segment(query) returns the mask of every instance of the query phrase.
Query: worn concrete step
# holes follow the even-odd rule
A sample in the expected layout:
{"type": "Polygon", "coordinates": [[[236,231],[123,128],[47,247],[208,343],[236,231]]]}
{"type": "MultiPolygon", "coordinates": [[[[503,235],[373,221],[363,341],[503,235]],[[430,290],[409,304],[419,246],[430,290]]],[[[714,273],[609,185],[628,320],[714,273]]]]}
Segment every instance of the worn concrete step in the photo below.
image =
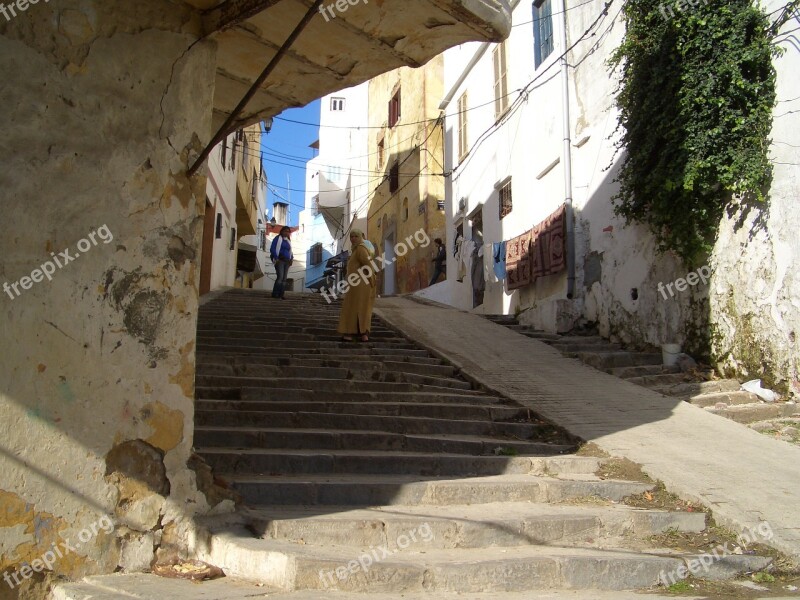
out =
{"type": "MultiPolygon", "coordinates": [[[[319,600],[323,598],[333,600],[397,600],[398,596],[393,593],[361,593],[327,590],[323,596],[316,590],[306,590],[283,592],[255,583],[228,577],[198,584],[190,581],[167,579],[149,574],[116,574],[89,578],[80,582],[59,584],[53,591],[52,600],[244,600],[267,597],[271,600],[319,600]]],[[[604,591],[592,589],[588,590],[542,590],[531,596],[531,591],[517,592],[481,592],[464,594],[436,591],[435,600],[674,600],[675,596],[655,594],[651,591],[638,593],[631,591],[604,591]]],[[[402,600],[432,600],[433,596],[425,592],[402,595],[402,600]]],[[[681,600],[702,600],[697,596],[680,596],[681,600]]],[[[790,600],[787,598],[772,598],[772,600],[790,600]]],[[[759,600],[756,595],[750,600],[759,600]]]]}
{"type": "Polygon", "coordinates": [[[236,387],[292,388],[321,391],[347,391],[404,392],[440,392],[449,393],[456,389],[464,394],[481,393],[470,389],[471,385],[467,382],[453,379],[436,379],[433,386],[434,379],[431,377],[431,383],[411,383],[384,381],[369,381],[346,379],[307,379],[303,377],[263,377],[196,374],[196,385],[203,387],[207,386],[218,387],[236,387]]]}
{"type": "Polygon", "coordinates": [[[455,378],[450,374],[428,374],[378,368],[370,370],[362,368],[354,369],[327,367],[274,366],[257,364],[249,364],[229,365],[213,363],[204,363],[197,366],[197,377],[228,376],[263,378],[279,378],[320,379],[366,381],[380,382],[409,383],[468,390],[472,387],[468,382],[455,378]]]}
{"type": "Polygon", "coordinates": [[[722,403],[729,405],[756,404],[761,404],[762,402],[758,396],[749,392],[741,391],[734,391],[732,392],[722,392],[703,394],[692,396],[689,400],[692,404],[701,407],[716,407],[717,404],[722,403]]]}
{"type": "Polygon", "coordinates": [[[536,339],[545,343],[555,342],[561,339],[561,335],[549,333],[533,330],[535,331],[517,331],[521,334],[531,338],[536,339]]]}
{"type": "Polygon", "coordinates": [[[561,546],[584,547],[622,547],[625,538],[632,536],[642,538],[669,530],[698,533],[705,529],[705,514],[634,509],[617,506],[569,506],[522,502],[476,505],[384,507],[362,509],[327,507],[324,513],[317,507],[258,506],[244,511],[241,516],[255,534],[265,539],[278,539],[294,543],[304,543],[316,545],[382,546],[396,551],[398,537],[423,525],[430,539],[426,547],[444,549],[557,544],[561,546]]]}
{"type": "MultiPolygon", "coordinates": [[[[197,330],[197,337],[202,338],[248,338],[252,337],[272,339],[279,339],[275,336],[310,336],[314,337],[336,335],[337,339],[342,335],[336,333],[336,324],[326,327],[319,323],[310,326],[306,322],[306,326],[296,325],[260,325],[252,324],[235,326],[224,328],[208,328],[204,325],[197,330]]],[[[383,327],[375,327],[370,330],[371,337],[392,338],[405,339],[393,331],[383,327]]]]}
{"type": "MultiPolygon", "coordinates": [[[[446,403],[497,406],[518,406],[503,398],[472,392],[465,394],[460,390],[450,390],[446,393],[439,391],[431,393],[427,392],[343,391],[327,390],[323,400],[330,402],[347,402],[366,403],[379,402],[402,403],[446,403]]],[[[210,391],[208,395],[200,391],[211,390],[215,388],[199,388],[197,394],[198,398],[207,399],[226,399],[256,401],[312,401],[319,400],[319,394],[312,390],[302,390],[294,388],[216,388],[220,389],[238,389],[240,394],[233,396],[228,395],[214,396],[210,391]]]]}
{"type": "MultiPolygon", "coordinates": [[[[198,347],[215,349],[221,347],[265,349],[276,349],[285,351],[291,349],[325,348],[332,350],[337,348],[351,346],[356,343],[362,344],[362,342],[341,342],[339,335],[329,336],[333,339],[323,339],[319,336],[287,334],[276,334],[275,338],[263,336],[255,336],[248,338],[198,337],[198,347]]],[[[414,349],[417,347],[403,338],[394,337],[372,339],[368,342],[363,342],[365,347],[376,348],[414,349]]]]}
{"type": "Polygon", "coordinates": [[[421,417],[443,419],[455,419],[501,421],[527,417],[527,409],[507,406],[488,406],[450,403],[382,402],[363,403],[359,402],[328,402],[324,396],[317,401],[299,402],[295,400],[277,401],[227,400],[201,400],[196,402],[196,409],[204,411],[293,412],[335,413],[335,414],[421,417]]]}
{"type": "Polygon", "coordinates": [[[343,357],[361,355],[368,355],[375,359],[382,356],[413,357],[429,357],[428,352],[411,345],[377,345],[370,343],[346,343],[317,342],[301,345],[289,343],[286,347],[273,346],[267,347],[239,346],[232,346],[211,344],[198,347],[198,355],[245,355],[254,354],[260,356],[306,356],[310,355],[343,357]]]}
{"type": "Polygon", "coordinates": [[[590,343],[571,341],[566,343],[563,339],[549,344],[554,348],[563,353],[576,353],[580,352],[607,353],[619,351],[622,345],[616,344],[612,344],[606,341],[602,343],[590,343]]]}
{"type": "MultiPolygon", "coordinates": [[[[494,455],[499,453],[525,455],[543,455],[569,452],[575,447],[570,444],[520,441],[513,439],[478,436],[404,434],[355,430],[330,431],[322,429],[285,429],[249,427],[226,427],[200,426],[195,428],[194,444],[198,447],[313,449],[342,449],[419,452],[476,455],[494,455]]],[[[595,466],[586,472],[590,474],[598,470],[595,466]]],[[[554,466],[550,464],[547,472],[552,473],[554,466]]],[[[533,462],[534,471],[539,463],[533,462]]]]}
{"type": "Polygon", "coordinates": [[[666,367],[662,365],[642,365],[640,366],[635,366],[611,368],[605,371],[619,378],[628,379],[653,375],[681,373],[679,367],[666,367]]]}
{"type": "Polygon", "coordinates": [[[370,556],[369,550],[347,546],[318,547],[273,540],[242,540],[243,527],[211,536],[205,557],[209,562],[224,563],[223,569],[235,576],[253,577],[255,564],[262,565],[259,579],[269,585],[283,585],[288,588],[325,590],[329,588],[368,593],[393,593],[424,592],[434,598],[441,591],[466,593],[471,592],[530,591],[557,588],[614,590],[651,587],[658,582],[660,574],[676,570],[684,564],[682,560],[622,551],[546,546],[529,546],[447,549],[429,548],[420,532],[407,533],[408,548],[400,553],[385,549],[377,555],[380,560],[372,560],[368,570],[359,567],[358,558],[370,556]],[[278,564],[292,563],[294,567],[288,582],[285,574],[278,574],[278,564]],[[355,568],[347,572],[351,560],[355,568]]]}
{"type": "Polygon", "coordinates": [[[650,491],[654,486],[647,484],[610,480],[594,481],[572,480],[521,474],[487,476],[471,478],[442,478],[401,475],[300,475],[266,476],[217,473],[218,477],[228,482],[242,495],[245,502],[251,505],[325,505],[358,506],[480,504],[495,502],[563,502],[586,498],[602,499],[619,502],[625,497],[650,491]]]}
{"type": "Polygon", "coordinates": [[[524,423],[501,423],[497,422],[424,418],[418,417],[358,415],[345,415],[330,413],[286,412],[282,413],[276,412],[242,411],[234,412],[197,410],[195,422],[200,425],[233,427],[242,426],[277,428],[286,429],[306,428],[315,429],[323,427],[331,430],[356,429],[406,434],[440,434],[473,435],[496,437],[511,437],[521,440],[540,440],[545,436],[552,436],[553,428],[547,425],[524,423]]]}
{"type": "Polygon", "coordinates": [[[379,368],[389,362],[388,368],[415,368],[424,366],[441,367],[441,372],[457,371],[454,367],[445,364],[441,359],[425,356],[416,356],[394,357],[390,355],[352,354],[342,355],[338,353],[334,356],[319,354],[294,354],[290,356],[282,356],[278,354],[268,355],[256,355],[252,354],[240,355],[209,354],[197,353],[197,364],[263,364],[267,365],[320,366],[341,367],[360,366],[367,368],[374,366],[379,368]]]}
{"type": "Polygon", "coordinates": [[[364,359],[325,359],[321,358],[313,359],[301,359],[294,357],[263,357],[257,361],[245,356],[230,360],[222,360],[217,358],[205,357],[197,360],[197,371],[212,368],[226,367],[228,373],[254,371],[258,368],[269,367],[314,369],[325,368],[341,368],[352,371],[364,371],[375,372],[379,371],[409,373],[428,376],[449,377],[456,375],[457,369],[452,366],[442,364],[420,363],[415,363],[408,361],[372,361],[364,359]]]}
{"type": "Polygon", "coordinates": [[[602,370],[612,368],[632,366],[651,365],[658,365],[662,364],[662,355],[659,353],[644,353],[619,351],[604,353],[582,352],[574,353],[580,360],[589,365],[602,370]]]}
{"type": "Polygon", "coordinates": [[[771,419],[800,415],[800,411],[797,404],[785,403],[763,403],[759,404],[752,404],[733,406],[718,409],[713,407],[706,408],[705,410],[723,417],[745,424],[771,419]]]}
{"type": "Polygon", "coordinates": [[[513,474],[529,474],[532,468],[531,458],[521,456],[497,456],[453,455],[441,453],[425,453],[359,450],[303,450],[240,448],[208,448],[198,447],[194,449],[217,473],[238,474],[326,474],[443,476],[475,476],[513,474]]]}
{"type": "Polygon", "coordinates": [[[656,374],[630,377],[625,378],[630,382],[645,387],[653,389],[659,388],[659,389],[668,387],[689,382],[691,378],[683,373],[660,373],[656,374]]]}
{"type": "Polygon", "coordinates": [[[727,380],[704,381],[698,382],[686,382],[669,385],[652,386],[651,388],[663,394],[675,397],[688,398],[698,395],[703,394],[723,392],[735,392],[741,390],[741,384],[735,379],[727,380]]]}

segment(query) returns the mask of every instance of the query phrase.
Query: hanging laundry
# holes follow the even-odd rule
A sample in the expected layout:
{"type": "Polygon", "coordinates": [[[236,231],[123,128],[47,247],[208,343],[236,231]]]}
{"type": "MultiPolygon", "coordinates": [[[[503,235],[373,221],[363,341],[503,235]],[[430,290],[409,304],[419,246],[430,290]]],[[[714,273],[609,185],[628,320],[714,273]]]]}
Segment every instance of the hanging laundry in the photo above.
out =
{"type": "Polygon", "coordinates": [[[508,241],[506,245],[506,275],[507,289],[510,291],[528,285],[531,281],[531,261],[530,250],[531,230],[508,241]]]}
{"type": "Polygon", "coordinates": [[[561,207],[532,229],[531,236],[531,282],[543,276],[559,273],[566,269],[566,204],[561,207]]]}
{"type": "Polygon", "coordinates": [[[498,281],[503,281],[506,277],[506,241],[492,244],[493,268],[495,276],[498,281]]]}

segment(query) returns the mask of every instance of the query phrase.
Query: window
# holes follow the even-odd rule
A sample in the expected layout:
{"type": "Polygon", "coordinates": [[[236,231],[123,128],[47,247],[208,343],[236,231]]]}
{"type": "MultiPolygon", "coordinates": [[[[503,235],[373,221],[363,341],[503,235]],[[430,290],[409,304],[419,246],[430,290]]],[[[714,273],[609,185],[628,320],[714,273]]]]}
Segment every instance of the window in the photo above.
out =
{"type": "Polygon", "coordinates": [[[404,197],[402,208],[402,217],[403,221],[407,221],[409,217],[408,199],[404,197]]]}
{"type": "Polygon", "coordinates": [[[337,97],[331,98],[330,109],[332,111],[344,111],[345,105],[345,98],[337,97]]]}
{"type": "Polygon", "coordinates": [[[222,239],[222,214],[218,213],[216,217],[215,232],[215,239],[222,239]]]}
{"type": "Polygon", "coordinates": [[[319,265],[322,261],[323,253],[323,247],[321,243],[316,243],[310,248],[309,253],[310,253],[309,260],[311,266],[319,265]]]}
{"type": "Polygon", "coordinates": [[[221,151],[220,155],[221,159],[221,165],[224,171],[226,167],[227,161],[227,144],[228,140],[226,136],[222,143],[221,151]]]}
{"type": "Polygon", "coordinates": [[[401,91],[399,88],[389,103],[388,116],[388,125],[390,128],[395,126],[401,117],[401,91]]]}
{"type": "Polygon", "coordinates": [[[385,157],[385,146],[384,139],[381,139],[378,143],[378,168],[381,168],[383,165],[385,157]]]}
{"type": "Polygon", "coordinates": [[[459,159],[463,159],[468,152],[467,137],[467,94],[466,92],[458,99],[458,141],[459,159]]]}
{"type": "Polygon", "coordinates": [[[494,74],[495,117],[499,119],[504,114],[508,107],[507,74],[506,47],[506,43],[504,42],[495,47],[493,54],[494,74]]]}
{"type": "Polygon", "coordinates": [[[236,228],[232,228],[231,233],[230,245],[229,250],[234,250],[236,242],[236,228]]]}
{"type": "Polygon", "coordinates": [[[389,177],[390,189],[390,193],[396,192],[399,188],[399,163],[395,162],[391,168],[389,177]]]}
{"type": "Polygon", "coordinates": [[[535,58],[535,67],[538,68],[543,61],[554,51],[554,39],[553,32],[551,0],[536,0],[533,5],[534,46],[535,58]]]}
{"type": "Polygon", "coordinates": [[[499,218],[502,219],[512,211],[512,197],[511,180],[509,179],[499,190],[499,218]]]}
{"type": "Polygon", "coordinates": [[[319,194],[312,199],[312,206],[313,216],[317,217],[320,213],[319,198],[319,194]]]}
{"type": "Polygon", "coordinates": [[[235,134],[232,143],[230,162],[230,169],[235,171],[236,163],[236,157],[235,157],[238,145],[237,138],[235,134]]]}

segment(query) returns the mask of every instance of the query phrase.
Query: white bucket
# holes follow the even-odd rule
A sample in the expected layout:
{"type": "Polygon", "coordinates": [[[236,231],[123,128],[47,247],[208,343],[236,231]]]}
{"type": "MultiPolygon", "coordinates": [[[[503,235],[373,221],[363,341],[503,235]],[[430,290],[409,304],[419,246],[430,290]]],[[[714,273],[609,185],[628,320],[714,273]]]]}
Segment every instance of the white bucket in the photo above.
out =
{"type": "Polygon", "coordinates": [[[679,356],[681,353],[681,348],[680,344],[662,344],[662,362],[665,367],[673,367],[677,365],[679,356]]]}

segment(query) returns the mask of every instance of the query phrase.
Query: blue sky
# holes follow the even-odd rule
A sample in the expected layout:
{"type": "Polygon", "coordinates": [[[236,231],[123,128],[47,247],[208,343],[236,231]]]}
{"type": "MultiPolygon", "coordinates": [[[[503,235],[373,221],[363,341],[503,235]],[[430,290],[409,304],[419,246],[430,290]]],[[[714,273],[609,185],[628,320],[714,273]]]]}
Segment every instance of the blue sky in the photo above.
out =
{"type": "Polygon", "coordinates": [[[314,157],[314,151],[308,146],[319,138],[319,127],[303,125],[280,120],[287,119],[318,124],[320,117],[320,100],[315,100],[303,108],[286,110],[275,118],[270,133],[262,138],[262,147],[264,166],[268,181],[267,200],[268,217],[272,218],[272,206],[275,201],[290,201],[288,224],[294,226],[298,224],[299,214],[304,204],[305,172],[305,162],[314,157]]]}

